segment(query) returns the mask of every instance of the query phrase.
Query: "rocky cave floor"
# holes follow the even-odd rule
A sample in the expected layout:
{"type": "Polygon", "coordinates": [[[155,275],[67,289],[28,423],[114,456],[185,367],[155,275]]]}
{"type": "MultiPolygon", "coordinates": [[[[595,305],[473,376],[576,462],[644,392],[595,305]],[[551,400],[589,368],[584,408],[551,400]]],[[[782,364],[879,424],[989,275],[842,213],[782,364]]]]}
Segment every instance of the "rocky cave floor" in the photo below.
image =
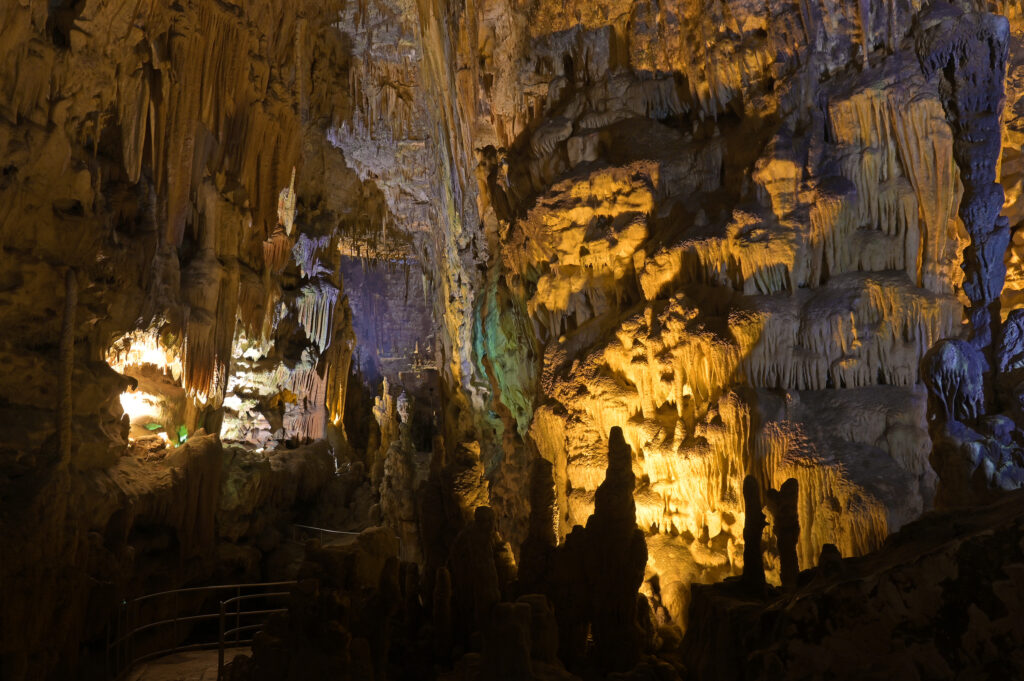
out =
{"type": "MultiPolygon", "coordinates": [[[[801,571],[789,586],[768,585],[755,568],[718,584],[694,585],[684,629],[637,590],[644,578],[646,547],[636,524],[630,449],[613,431],[609,465],[592,517],[556,547],[523,546],[518,563],[495,527],[493,511],[478,506],[469,522],[433,520],[445,557],[432,572],[402,556],[409,551],[381,521],[369,474],[360,464],[337,470],[325,443],[264,454],[222,446],[216,438],[201,434],[175,450],[156,439],[139,443],[115,466],[90,482],[131,498],[132,520],[113,514],[104,533],[91,540],[92,581],[92,590],[87,617],[92,634],[71,663],[50,658],[70,678],[103,678],[103,619],[114,614],[98,593],[148,593],[178,585],[296,579],[283,614],[273,616],[257,635],[251,650],[229,649],[224,678],[236,681],[295,679],[509,679],[876,679],[1017,678],[1024,664],[1024,490],[1010,492],[983,506],[927,514],[888,537],[881,548],[864,556],[843,558],[834,546],[826,546],[816,567],[801,571]],[[295,535],[295,523],[348,529],[354,534],[339,539],[295,535]],[[131,574],[132,584],[116,583],[131,574]]],[[[436,510],[457,509],[448,481],[457,463],[435,467],[416,494],[424,500],[435,494],[436,510]]],[[[151,620],[203,611],[201,597],[146,613],[151,620]]],[[[216,673],[214,652],[186,669],[168,666],[163,674],[216,673]]],[[[188,642],[187,633],[139,638],[140,650],[188,642]]],[[[764,538],[785,544],[783,522],[764,538]]]]}

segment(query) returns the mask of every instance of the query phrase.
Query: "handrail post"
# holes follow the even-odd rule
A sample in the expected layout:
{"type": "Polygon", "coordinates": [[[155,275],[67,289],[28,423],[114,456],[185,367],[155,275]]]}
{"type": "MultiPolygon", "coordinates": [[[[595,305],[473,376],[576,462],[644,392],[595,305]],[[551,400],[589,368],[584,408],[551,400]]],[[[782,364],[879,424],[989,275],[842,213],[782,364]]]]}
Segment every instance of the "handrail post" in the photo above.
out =
{"type": "Polygon", "coordinates": [[[128,630],[128,601],[123,601],[119,610],[119,638],[116,644],[118,657],[118,667],[117,671],[119,675],[121,670],[127,667],[127,642],[126,638],[128,630]]]}
{"type": "Polygon", "coordinates": [[[127,621],[128,625],[126,635],[128,637],[127,644],[127,653],[126,660],[130,666],[134,660],[135,650],[135,628],[138,617],[138,603],[136,599],[129,603],[128,610],[128,616],[127,621]]]}
{"type": "Polygon", "coordinates": [[[236,588],[236,599],[235,603],[236,607],[235,636],[234,640],[235,640],[236,645],[239,639],[240,615],[241,605],[241,592],[240,594],[241,587],[236,588]]]}
{"type": "Polygon", "coordinates": [[[217,680],[221,681],[223,676],[224,662],[224,647],[225,643],[224,639],[225,615],[225,601],[221,600],[220,602],[218,648],[218,669],[217,680]]]}
{"type": "Polygon", "coordinates": [[[180,641],[178,633],[178,621],[180,609],[179,604],[179,596],[178,592],[175,592],[174,597],[174,613],[173,632],[172,634],[174,643],[173,644],[173,649],[177,651],[180,641]]]}
{"type": "Polygon", "coordinates": [[[111,624],[108,618],[106,629],[105,663],[105,679],[111,679],[110,658],[111,636],[111,624]]]}

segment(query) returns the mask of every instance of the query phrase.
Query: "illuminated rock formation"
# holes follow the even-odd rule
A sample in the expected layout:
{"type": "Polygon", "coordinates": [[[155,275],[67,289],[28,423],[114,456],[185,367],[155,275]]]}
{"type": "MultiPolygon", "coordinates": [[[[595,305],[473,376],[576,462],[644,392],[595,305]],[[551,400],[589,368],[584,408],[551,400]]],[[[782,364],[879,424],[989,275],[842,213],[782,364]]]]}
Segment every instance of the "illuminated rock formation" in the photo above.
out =
{"type": "MultiPolygon", "coordinates": [[[[969,300],[970,344],[954,340],[940,342],[925,359],[932,405],[930,426],[934,447],[931,458],[940,479],[937,502],[942,505],[960,505],[988,498],[996,491],[1024,487],[1024,440],[1015,422],[1001,414],[997,391],[1010,378],[1009,374],[997,381],[995,371],[1009,369],[1010,358],[1018,352],[1016,327],[1010,322],[1004,335],[1000,309],[1000,297],[1006,274],[1003,258],[1010,240],[1009,219],[999,215],[1004,202],[1004,189],[995,181],[1000,149],[1000,118],[1004,101],[1003,79],[1007,56],[1009,26],[1004,18],[962,11],[939,4],[929,10],[922,19],[916,44],[925,73],[943,79],[944,104],[954,132],[954,155],[965,187],[958,212],[971,241],[964,251],[964,292],[969,300]]],[[[1009,401],[1003,408],[1012,409],[1012,396],[1009,401]]]]}
{"type": "Polygon", "coordinates": [[[764,567],[762,560],[761,537],[766,524],[762,508],[761,496],[756,479],[748,475],[744,480],[743,487],[744,505],[746,518],[743,530],[744,547],[743,582],[754,595],[763,592],[765,585],[764,567]]]}
{"type": "Polygon", "coordinates": [[[632,452],[623,439],[621,428],[615,427],[610,433],[607,473],[597,490],[594,511],[584,527],[577,525],[554,553],[543,586],[554,604],[559,630],[560,657],[571,670],[583,669],[588,663],[604,670],[623,671],[633,668],[639,660],[642,651],[637,609],[637,592],[644,578],[647,550],[642,531],[637,527],[633,494],[635,483],[632,452]]]}
{"type": "Polygon", "coordinates": [[[593,639],[593,655],[599,668],[614,671],[630,670],[638,662],[641,652],[636,610],[637,592],[643,580],[643,572],[648,556],[642,533],[636,526],[633,498],[635,480],[632,470],[632,454],[619,429],[613,427],[609,439],[608,466],[606,476],[595,495],[595,509],[586,526],[587,558],[585,572],[590,585],[590,626],[593,639]]]}
{"type": "Polygon", "coordinates": [[[282,541],[292,521],[355,532],[380,525],[360,550],[310,549],[307,567],[328,585],[299,589],[290,618],[330,634],[310,644],[279,628],[246,674],[305,673],[288,644],[311,653],[316,673],[420,679],[416,664],[442,678],[566,678],[566,671],[675,679],[683,629],[694,629],[691,588],[747,573],[751,595],[803,589],[799,569],[847,570],[841,559],[869,554],[931,507],[992,502],[1024,477],[1024,163],[1024,10],[1005,0],[878,2],[537,0],[59,1],[22,0],[0,8],[0,437],[0,524],[8,550],[0,560],[0,601],[17,601],[3,621],[0,676],[17,680],[67,678],[79,650],[98,651],[109,603],[156,587],[297,570],[302,548],[282,541]],[[363,548],[374,554],[372,575],[349,579],[363,548]],[[132,535],[135,499],[153,516],[132,535]],[[170,558],[162,586],[144,567],[170,558]],[[55,593],[72,592],[67,624],[55,593]]]}

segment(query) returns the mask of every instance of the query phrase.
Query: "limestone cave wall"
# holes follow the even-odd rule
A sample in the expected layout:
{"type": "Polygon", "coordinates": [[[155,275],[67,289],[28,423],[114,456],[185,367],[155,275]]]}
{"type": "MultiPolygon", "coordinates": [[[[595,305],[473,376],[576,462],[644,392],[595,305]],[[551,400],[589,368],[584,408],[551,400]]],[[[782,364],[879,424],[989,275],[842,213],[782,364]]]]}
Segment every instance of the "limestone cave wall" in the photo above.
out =
{"type": "MultiPolygon", "coordinates": [[[[789,476],[800,481],[801,565],[812,566],[823,544],[836,544],[845,555],[864,553],[932,505],[937,487],[920,361],[937,340],[965,335],[964,253],[971,239],[958,212],[964,190],[947,84],[921,35],[950,12],[987,9],[1017,18],[1015,5],[935,9],[924,4],[744,3],[493,3],[419,6],[428,115],[435,116],[442,205],[435,234],[435,312],[443,322],[442,365],[465,394],[501,528],[514,544],[524,536],[530,511],[521,494],[537,456],[551,463],[554,532],[561,538],[592,514],[594,493],[604,476],[607,433],[620,425],[635,454],[637,521],[649,537],[648,593],[681,619],[691,581],[713,581],[741,569],[743,512],[739,485],[747,472],[776,489],[789,476]]],[[[992,68],[1019,60],[1017,36],[1004,22],[992,68]]],[[[1013,133],[1006,134],[1007,219],[1014,215],[1013,133]]],[[[461,440],[460,420],[448,420],[445,434],[461,440]]]]}
{"type": "MultiPolygon", "coordinates": [[[[1024,307],[1022,6],[1013,0],[936,2],[513,0],[226,1],[20,0],[0,7],[0,517],[9,550],[0,562],[0,594],[80,592],[67,627],[68,646],[99,634],[86,620],[117,569],[97,565],[145,548],[121,513],[133,498],[159,497],[162,482],[144,466],[172,466],[201,449],[212,463],[171,477],[186,489],[152,513],[174,532],[184,562],[214,544],[267,533],[231,511],[241,489],[243,510],[309,499],[319,521],[357,530],[379,522],[399,537],[400,559],[419,562],[429,583],[481,506],[490,506],[503,557],[527,565],[589,523],[609,466],[609,434],[621,431],[635,482],[632,502],[648,556],[640,590],[665,622],[684,624],[693,583],[713,583],[744,570],[744,477],[766,490],[799,481],[799,567],[812,568],[829,543],[846,556],[866,554],[937,503],[1020,484],[1024,307]],[[300,480],[308,447],[316,447],[316,494],[300,480]]],[[[33,638],[57,619],[61,603],[44,599],[22,636],[23,608],[4,608],[4,678],[47,678],[67,671],[33,638]]],[[[223,559],[174,572],[173,583],[204,580],[228,564],[254,566],[262,557],[223,548],[223,559]]],[[[768,579],[780,580],[779,552],[768,541],[768,579]]]]}

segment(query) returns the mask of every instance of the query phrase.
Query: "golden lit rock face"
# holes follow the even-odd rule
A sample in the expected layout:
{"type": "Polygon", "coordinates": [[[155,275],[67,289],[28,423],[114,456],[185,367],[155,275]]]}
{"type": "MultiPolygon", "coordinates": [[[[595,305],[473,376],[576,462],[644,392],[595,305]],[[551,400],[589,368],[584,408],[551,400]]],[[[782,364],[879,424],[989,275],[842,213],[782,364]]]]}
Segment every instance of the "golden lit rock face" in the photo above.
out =
{"type": "Polygon", "coordinates": [[[1024,146],[1024,105],[1020,102],[1024,91],[1024,47],[1022,30],[1024,19],[1019,8],[1007,3],[1003,10],[1010,20],[1011,28],[1009,39],[1010,47],[1005,84],[1007,101],[1004,109],[1002,135],[1003,147],[998,169],[1000,182],[1006,193],[1002,214],[1008,217],[1014,232],[1010,246],[1006,254],[1007,277],[1003,291],[1001,311],[1004,319],[1012,310],[1024,306],[1024,235],[1018,228],[1024,220],[1024,157],[1022,150],[1024,146]]]}
{"type": "Polygon", "coordinates": [[[184,426],[186,435],[195,420],[194,414],[189,413],[191,403],[182,387],[183,373],[180,343],[170,334],[162,335],[157,328],[126,333],[107,350],[106,361],[112,369],[135,380],[137,384],[122,393],[119,400],[129,423],[129,437],[133,439],[149,435],[158,435],[175,444],[184,439],[179,436],[179,427],[184,426]]]}
{"type": "MultiPolygon", "coordinates": [[[[938,95],[906,54],[893,65],[837,79],[809,140],[783,128],[765,141],[762,154],[744,170],[732,167],[726,134],[693,135],[635,121],[614,123],[605,130],[599,156],[570,170],[540,194],[522,220],[513,220],[503,243],[507,286],[522,295],[538,339],[546,345],[541,373],[541,408],[529,433],[542,455],[553,462],[563,531],[586,520],[605,470],[604,443],[611,426],[620,426],[635,453],[637,522],[650,533],[650,567],[666,585],[713,580],[742,568],[742,478],[749,471],[776,489],[788,477],[798,478],[804,526],[798,552],[803,565],[813,565],[823,543],[835,543],[845,555],[864,553],[929,505],[934,486],[918,371],[921,356],[939,339],[957,333],[963,309],[954,294],[961,277],[955,209],[960,193],[949,128],[938,95]],[[722,183],[722,177],[746,172],[742,188],[722,183]],[[641,142],[661,133],[664,149],[641,142]]],[[[530,140],[529,158],[552,158],[561,147],[572,158],[567,136],[544,124],[530,140]]],[[[682,617],[683,599],[670,598],[674,617],[682,617]]]]}
{"type": "MultiPolygon", "coordinates": [[[[742,568],[742,477],[752,471],[766,487],[797,477],[805,526],[798,550],[803,566],[811,565],[824,543],[836,543],[845,555],[870,551],[888,533],[929,506],[934,487],[919,370],[920,358],[937,340],[960,333],[963,234],[956,215],[962,189],[937,83],[924,77],[908,35],[917,6],[801,6],[695,3],[656,11],[642,3],[535,3],[521,14],[500,2],[465,11],[446,37],[467,72],[426,79],[435,96],[457,103],[463,124],[441,117],[452,142],[447,160],[457,167],[468,136],[480,151],[475,205],[455,217],[464,223],[479,214],[491,255],[483,278],[512,299],[511,310],[531,322],[535,342],[508,350],[528,359],[497,377],[488,369],[494,403],[533,402],[532,418],[503,421],[551,462],[561,535],[587,518],[603,474],[607,432],[620,425],[635,454],[637,520],[649,532],[650,570],[661,575],[663,602],[679,617],[686,598],[666,595],[742,568]]],[[[428,74],[444,67],[452,53],[432,54],[438,36],[426,25],[428,74]]],[[[488,368],[501,351],[486,341],[500,321],[478,331],[488,368]]],[[[450,320],[463,314],[465,300],[448,292],[450,320]]],[[[455,179],[453,195],[474,189],[455,179]]]]}

